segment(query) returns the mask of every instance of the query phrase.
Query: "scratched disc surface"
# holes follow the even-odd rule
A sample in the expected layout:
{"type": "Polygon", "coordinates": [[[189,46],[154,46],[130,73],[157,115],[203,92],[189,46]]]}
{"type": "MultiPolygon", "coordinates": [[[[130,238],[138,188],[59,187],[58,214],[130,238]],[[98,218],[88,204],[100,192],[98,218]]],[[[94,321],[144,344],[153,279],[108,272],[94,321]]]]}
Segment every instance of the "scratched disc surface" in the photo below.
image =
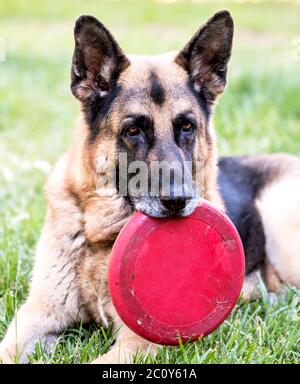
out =
{"type": "Polygon", "coordinates": [[[140,212],[136,213],[120,233],[114,245],[109,265],[109,289],[113,303],[119,315],[126,325],[139,335],[153,342],[166,345],[177,345],[180,339],[184,342],[195,340],[210,333],[226,319],[235,305],[240,293],[244,276],[244,254],[242,244],[238,234],[230,219],[206,201],[202,201],[193,214],[185,218],[171,218],[161,219],[151,218],[140,212]]]}

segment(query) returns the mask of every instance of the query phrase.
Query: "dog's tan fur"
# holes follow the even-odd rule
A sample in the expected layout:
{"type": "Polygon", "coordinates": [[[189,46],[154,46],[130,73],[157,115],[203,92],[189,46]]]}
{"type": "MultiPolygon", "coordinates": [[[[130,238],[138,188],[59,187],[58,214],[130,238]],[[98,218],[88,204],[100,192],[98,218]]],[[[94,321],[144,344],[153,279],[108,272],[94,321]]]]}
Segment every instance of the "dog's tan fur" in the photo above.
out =
{"type": "Polygon", "coordinates": [[[266,240],[266,258],[261,277],[258,271],[252,273],[246,276],[243,288],[243,295],[245,299],[250,299],[257,298],[260,294],[259,287],[260,283],[259,279],[262,277],[269,292],[279,293],[283,291],[285,284],[289,284],[296,287],[300,288],[300,260],[299,256],[300,238],[300,218],[299,214],[300,200],[300,159],[296,157],[286,154],[274,154],[270,155],[262,155],[251,157],[247,159],[247,164],[266,172],[270,175],[268,182],[256,198],[255,204],[261,217],[264,229],[266,240]]]}
{"type": "MultiPolygon", "coordinates": [[[[105,196],[97,194],[98,164],[104,156],[108,162],[115,163],[117,154],[117,147],[116,143],[119,126],[125,112],[121,104],[112,104],[105,124],[110,127],[110,131],[100,125],[99,133],[95,139],[90,141],[90,130],[83,112],[78,121],[73,145],[69,152],[61,158],[49,180],[46,190],[48,206],[46,220],[38,246],[29,296],[25,304],[19,309],[0,346],[0,359],[5,363],[10,363],[19,358],[23,360],[33,350],[35,343],[39,340],[49,344],[65,329],[80,321],[84,323],[94,321],[105,326],[112,320],[119,331],[116,342],[109,352],[95,361],[97,363],[131,362],[135,353],[155,352],[157,347],[137,336],[123,324],[111,302],[107,285],[107,269],[112,246],[117,235],[132,214],[132,209],[124,199],[116,192],[105,196]]],[[[187,83],[189,76],[182,63],[171,54],[154,57],[129,57],[130,63],[123,66],[118,82],[125,89],[134,88],[136,84],[143,83],[151,70],[158,74],[166,93],[166,101],[163,107],[150,102],[146,97],[125,107],[132,112],[151,114],[157,124],[156,133],[158,141],[166,142],[170,139],[169,122],[175,111],[186,108],[193,108],[195,101],[192,96],[185,98],[176,95],[176,86],[187,83]]],[[[193,157],[193,161],[200,160],[203,165],[203,178],[198,181],[197,189],[200,195],[223,209],[223,203],[217,187],[217,158],[213,128],[210,124],[206,129],[198,131],[193,157]]],[[[92,76],[90,75],[73,91],[81,101],[93,92],[92,76]]],[[[213,75],[208,80],[211,92],[210,97],[214,99],[224,89],[213,75]]],[[[106,61],[102,71],[104,78],[109,76],[110,64],[106,61]]],[[[202,115],[197,108],[197,122],[200,127],[205,125],[202,115]]],[[[204,72],[201,76],[206,82],[208,75],[207,69],[203,65],[204,72]]],[[[289,280],[298,282],[294,275],[289,280]]],[[[150,153],[150,157],[155,157],[155,153],[150,153]]],[[[257,204],[263,201],[263,195],[257,204]]],[[[103,169],[101,176],[107,172],[103,169]]],[[[264,219],[263,208],[260,208],[264,219]]],[[[277,264],[272,260],[275,269],[277,264]]],[[[91,54],[98,55],[91,50],[91,54]]]]}
{"type": "Polygon", "coordinates": [[[266,242],[266,251],[271,268],[268,269],[268,278],[270,286],[270,290],[280,291],[280,282],[284,282],[300,288],[300,254],[299,256],[300,243],[300,160],[292,156],[281,154],[282,155],[269,156],[267,162],[265,159],[264,163],[269,163],[278,170],[277,176],[266,187],[257,199],[256,204],[261,216],[265,230],[266,242]],[[277,278],[273,277],[276,271],[277,278]]]}

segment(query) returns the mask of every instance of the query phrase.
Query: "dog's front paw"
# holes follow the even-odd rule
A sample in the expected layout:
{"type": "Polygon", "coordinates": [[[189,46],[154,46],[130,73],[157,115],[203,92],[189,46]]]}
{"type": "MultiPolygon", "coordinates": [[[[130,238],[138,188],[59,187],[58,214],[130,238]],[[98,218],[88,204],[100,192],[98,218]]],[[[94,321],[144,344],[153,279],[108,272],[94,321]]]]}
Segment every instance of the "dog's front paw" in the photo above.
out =
{"type": "Polygon", "coordinates": [[[135,345],[125,344],[115,344],[107,353],[103,355],[91,362],[91,364],[131,364],[137,361],[145,363],[148,357],[153,357],[158,353],[158,348],[156,344],[146,342],[144,346],[139,345],[135,345]]]}
{"type": "Polygon", "coordinates": [[[118,347],[113,347],[110,351],[101,356],[93,361],[92,362],[91,364],[128,364],[133,362],[134,355],[133,351],[126,349],[122,349],[121,351],[118,347]]]}

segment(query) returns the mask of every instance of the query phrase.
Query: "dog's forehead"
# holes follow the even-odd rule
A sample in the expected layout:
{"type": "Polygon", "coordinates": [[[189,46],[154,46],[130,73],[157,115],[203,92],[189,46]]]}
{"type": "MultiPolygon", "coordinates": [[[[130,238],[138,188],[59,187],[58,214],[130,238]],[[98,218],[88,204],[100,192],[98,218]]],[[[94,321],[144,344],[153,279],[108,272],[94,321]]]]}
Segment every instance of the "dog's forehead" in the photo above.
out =
{"type": "Polygon", "coordinates": [[[150,109],[168,110],[170,112],[177,109],[184,110],[190,109],[195,101],[188,85],[189,77],[186,71],[174,62],[175,54],[170,53],[157,56],[129,56],[131,64],[120,76],[119,83],[122,87],[122,104],[125,110],[129,110],[133,113],[151,113],[150,109]]]}
{"type": "Polygon", "coordinates": [[[124,87],[128,89],[141,88],[149,88],[154,87],[159,88],[163,88],[166,93],[168,91],[176,85],[185,85],[188,80],[188,76],[185,70],[174,62],[174,54],[163,54],[165,55],[151,56],[131,56],[129,57],[131,65],[126,69],[120,79],[124,83],[124,87]]]}
{"type": "Polygon", "coordinates": [[[172,52],[153,56],[148,56],[128,55],[131,64],[124,73],[126,78],[129,83],[131,82],[135,83],[137,79],[141,80],[145,80],[150,73],[154,72],[159,78],[164,79],[165,82],[177,80],[178,82],[182,81],[186,81],[188,77],[186,71],[175,62],[176,54],[172,52]]]}

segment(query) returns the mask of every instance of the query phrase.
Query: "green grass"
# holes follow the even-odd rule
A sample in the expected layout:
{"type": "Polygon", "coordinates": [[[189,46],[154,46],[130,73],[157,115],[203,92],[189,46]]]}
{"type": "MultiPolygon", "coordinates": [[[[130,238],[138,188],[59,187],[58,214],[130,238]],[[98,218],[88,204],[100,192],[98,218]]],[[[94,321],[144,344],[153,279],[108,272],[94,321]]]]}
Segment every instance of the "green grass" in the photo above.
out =
{"type": "MultiPolygon", "coordinates": [[[[70,65],[73,47],[72,30],[75,18],[82,13],[94,14],[107,24],[127,52],[153,54],[181,47],[198,27],[215,11],[226,8],[232,12],[236,24],[235,45],[229,72],[229,85],[216,110],[215,124],[218,135],[219,152],[223,154],[248,154],[283,151],[300,155],[300,61],[293,60],[293,39],[300,36],[300,5],[285,2],[256,4],[218,3],[197,4],[193,3],[121,2],[89,1],[12,1],[0,2],[0,37],[6,41],[6,61],[0,63],[0,340],[15,310],[26,299],[36,243],[43,222],[45,210],[43,187],[50,169],[57,158],[70,144],[78,107],[69,90],[70,65]]],[[[300,304],[299,291],[291,289],[272,304],[265,298],[249,304],[239,304],[225,323],[209,336],[199,342],[176,348],[162,348],[155,362],[162,363],[179,363],[190,362],[215,363],[300,363],[300,304]]],[[[94,325],[66,331],[52,355],[47,355],[38,347],[30,361],[44,360],[48,362],[67,363],[88,362],[107,349],[115,335],[94,325]]]]}

